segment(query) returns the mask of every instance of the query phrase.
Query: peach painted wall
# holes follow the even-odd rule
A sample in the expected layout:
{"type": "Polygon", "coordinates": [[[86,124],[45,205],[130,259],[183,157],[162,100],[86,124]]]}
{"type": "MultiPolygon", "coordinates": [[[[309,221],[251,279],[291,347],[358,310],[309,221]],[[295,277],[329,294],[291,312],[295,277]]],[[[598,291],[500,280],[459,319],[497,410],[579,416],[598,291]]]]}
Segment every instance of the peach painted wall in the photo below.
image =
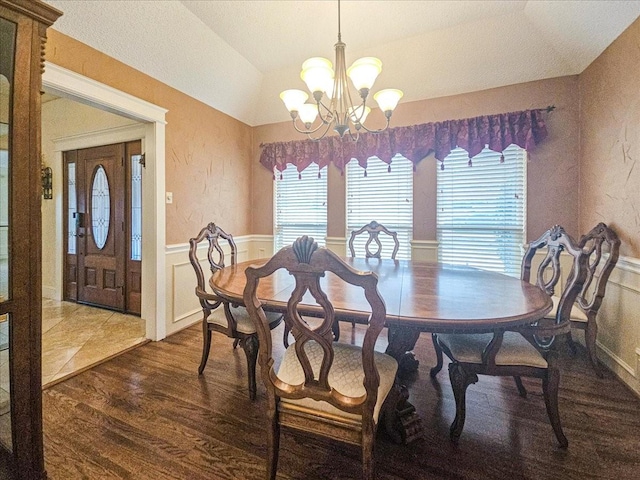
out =
{"type": "Polygon", "coordinates": [[[209,221],[215,221],[236,236],[250,234],[251,205],[248,179],[251,173],[252,128],[104,54],[54,30],[49,28],[46,55],[46,59],[55,64],[167,109],[166,142],[166,190],[173,192],[173,204],[166,205],[166,244],[184,243],[209,221]]]}
{"type": "MultiPolygon", "coordinates": [[[[392,119],[392,125],[398,126],[472,117],[555,105],[556,109],[547,116],[548,137],[529,154],[528,179],[527,236],[533,240],[555,223],[562,224],[570,234],[579,234],[578,213],[578,151],[579,145],[578,80],[575,75],[448,97],[400,104],[392,119]]],[[[273,196],[272,174],[259,164],[260,143],[298,139],[303,136],[294,132],[289,122],[255,127],[252,167],[252,184],[254,208],[252,219],[252,232],[256,234],[272,234],[273,214],[272,210],[273,196]]],[[[418,164],[414,179],[414,240],[436,240],[436,173],[439,163],[431,155],[418,164]]],[[[329,166],[328,237],[345,237],[345,183],[335,167],[329,166]]],[[[373,111],[371,117],[379,115],[379,111],[373,111]]]]}
{"type": "Polygon", "coordinates": [[[615,229],[622,240],[621,255],[640,258],[640,18],[624,31],[579,77],[580,93],[581,168],[580,177],[580,228],[585,231],[602,220],[615,229]]]}

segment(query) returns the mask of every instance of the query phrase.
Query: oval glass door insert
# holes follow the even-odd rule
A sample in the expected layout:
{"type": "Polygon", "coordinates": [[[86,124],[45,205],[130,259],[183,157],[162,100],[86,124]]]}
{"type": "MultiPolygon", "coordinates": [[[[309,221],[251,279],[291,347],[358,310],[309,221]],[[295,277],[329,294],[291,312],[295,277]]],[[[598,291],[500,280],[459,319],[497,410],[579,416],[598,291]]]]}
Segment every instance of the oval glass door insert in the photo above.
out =
{"type": "Polygon", "coordinates": [[[108,235],[110,223],[110,198],[109,185],[106,172],[101,164],[96,170],[93,181],[92,188],[91,202],[92,230],[94,241],[98,249],[103,249],[106,243],[108,235]]]}

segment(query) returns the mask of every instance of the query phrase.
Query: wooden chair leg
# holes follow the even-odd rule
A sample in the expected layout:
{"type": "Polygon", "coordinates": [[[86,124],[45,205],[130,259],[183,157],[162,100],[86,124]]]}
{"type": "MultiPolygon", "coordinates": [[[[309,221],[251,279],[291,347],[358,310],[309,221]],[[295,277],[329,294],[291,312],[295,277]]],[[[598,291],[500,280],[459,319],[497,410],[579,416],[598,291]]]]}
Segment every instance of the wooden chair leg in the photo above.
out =
{"type": "Polygon", "coordinates": [[[340,326],[338,321],[337,320],[333,322],[332,329],[332,330],[334,338],[334,341],[338,341],[340,337],[340,326]]]}
{"type": "Polygon", "coordinates": [[[201,361],[198,370],[198,374],[201,375],[205,368],[208,358],[210,352],[211,342],[211,332],[209,329],[207,319],[208,315],[206,315],[202,322],[203,336],[203,348],[201,361]]]}
{"type": "Polygon", "coordinates": [[[572,337],[571,331],[569,331],[566,335],[566,342],[573,355],[576,355],[577,351],[577,348],[575,343],[572,337]]]}
{"type": "Polygon", "coordinates": [[[362,476],[363,480],[374,480],[375,476],[374,472],[375,470],[374,450],[375,442],[375,430],[372,425],[368,426],[363,425],[362,440],[362,476]]]}
{"type": "Polygon", "coordinates": [[[250,400],[255,400],[257,391],[256,382],[256,367],[259,345],[257,334],[253,334],[253,335],[246,337],[241,343],[247,359],[248,377],[248,383],[250,400]]]}
{"type": "Polygon", "coordinates": [[[285,324],[284,326],[283,339],[283,344],[285,348],[288,348],[289,346],[289,335],[290,331],[289,327],[285,324]]]}
{"type": "Polygon", "coordinates": [[[603,378],[603,373],[599,364],[597,356],[596,337],[597,339],[597,324],[594,317],[588,321],[585,332],[585,342],[588,355],[592,365],[596,373],[599,378],[603,378]]]}
{"type": "MultiPolygon", "coordinates": [[[[280,428],[277,416],[277,406],[274,398],[268,398],[267,416],[268,420],[267,431],[267,471],[266,478],[269,480],[275,480],[276,476],[279,452],[280,432],[280,428]]],[[[272,397],[273,393],[268,391],[268,397],[272,397]]]]}
{"type": "Polygon", "coordinates": [[[436,376],[441,370],[443,366],[443,353],[442,349],[439,344],[437,339],[437,335],[434,333],[432,333],[432,340],[437,360],[437,364],[430,370],[430,374],[431,378],[435,378],[436,376]]]}
{"type": "Polygon", "coordinates": [[[449,374],[456,404],[456,416],[450,428],[450,437],[453,443],[457,444],[463,429],[466,415],[466,390],[469,385],[478,381],[477,374],[470,374],[465,371],[460,364],[453,362],[449,364],[449,374]]]}
{"type": "Polygon", "coordinates": [[[560,374],[558,368],[549,368],[546,375],[543,379],[542,384],[546,408],[553,429],[557,439],[561,447],[566,448],[568,445],[568,441],[562,430],[559,413],[558,404],[558,393],[560,374]]]}
{"type": "Polygon", "coordinates": [[[514,380],[520,396],[524,398],[528,397],[527,396],[527,391],[522,382],[521,377],[517,376],[513,376],[514,380]]]}

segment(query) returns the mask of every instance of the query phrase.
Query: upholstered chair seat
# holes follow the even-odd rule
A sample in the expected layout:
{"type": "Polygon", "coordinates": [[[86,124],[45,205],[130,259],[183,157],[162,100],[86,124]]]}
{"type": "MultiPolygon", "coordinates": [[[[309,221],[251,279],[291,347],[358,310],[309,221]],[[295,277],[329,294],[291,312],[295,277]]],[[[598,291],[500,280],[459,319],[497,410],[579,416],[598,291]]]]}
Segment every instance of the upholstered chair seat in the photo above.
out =
{"type": "MultiPolygon", "coordinates": [[[[502,345],[495,356],[495,365],[505,365],[528,366],[540,368],[547,368],[548,364],[543,355],[518,332],[504,332],[502,345]]],[[[451,353],[459,362],[481,364],[483,363],[482,354],[494,336],[490,333],[484,334],[439,334],[438,339],[441,344],[449,349],[451,353]]]]}
{"type": "MultiPolygon", "coordinates": [[[[335,343],[334,348],[334,362],[329,374],[329,382],[333,389],[349,397],[358,398],[366,393],[363,383],[364,377],[364,372],[362,364],[362,348],[347,344],[335,343]]],[[[380,352],[374,352],[374,359],[380,378],[377,401],[373,413],[374,420],[377,424],[382,402],[387,396],[393,385],[398,366],[397,361],[392,357],[380,352]]],[[[277,373],[278,377],[287,384],[296,385],[304,383],[304,373],[295,351],[295,344],[291,344],[287,349],[277,373]]],[[[296,399],[282,398],[280,403],[287,403],[304,407],[342,417],[357,419],[360,415],[350,413],[339,409],[324,401],[317,401],[310,398],[296,399]]],[[[323,356],[322,349],[318,343],[310,341],[305,348],[314,373],[318,376],[323,356]]]]}
{"type": "MultiPolygon", "coordinates": [[[[256,333],[256,329],[245,307],[241,306],[229,306],[231,314],[235,320],[236,324],[235,328],[237,332],[249,335],[256,333]]],[[[227,329],[229,323],[224,310],[221,308],[213,311],[206,322],[218,325],[227,329]]],[[[267,318],[270,324],[274,322],[278,322],[281,318],[283,314],[271,312],[265,312],[267,318]]]]}

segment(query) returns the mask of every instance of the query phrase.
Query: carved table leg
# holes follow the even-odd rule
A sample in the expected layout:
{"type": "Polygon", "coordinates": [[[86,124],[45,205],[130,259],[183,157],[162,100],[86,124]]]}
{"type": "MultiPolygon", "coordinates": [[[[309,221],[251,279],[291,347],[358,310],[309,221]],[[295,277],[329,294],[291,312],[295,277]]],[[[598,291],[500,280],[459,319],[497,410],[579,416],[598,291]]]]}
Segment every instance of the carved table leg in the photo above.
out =
{"type": "Polygon", "coordinates": [[[381,414],[381,421],[384,426],[386,432],[396,444],[407,444],[423,437],[424,434],[422,421],[416,412],[414,406],[408,402],[409,393],[406,387],[395,382],[384,403],[381,414]]]}
{"type": "Polygon", "coordinates": [[[398,374],[401,378],[417,371],[419,362],[411,351],[415,346],[420,334],[420,330],[404,327],[395,326],[389,327],[388,334],[389,344],[386,350],[387,354],[395,358],[399,365],[398,374]]]}

